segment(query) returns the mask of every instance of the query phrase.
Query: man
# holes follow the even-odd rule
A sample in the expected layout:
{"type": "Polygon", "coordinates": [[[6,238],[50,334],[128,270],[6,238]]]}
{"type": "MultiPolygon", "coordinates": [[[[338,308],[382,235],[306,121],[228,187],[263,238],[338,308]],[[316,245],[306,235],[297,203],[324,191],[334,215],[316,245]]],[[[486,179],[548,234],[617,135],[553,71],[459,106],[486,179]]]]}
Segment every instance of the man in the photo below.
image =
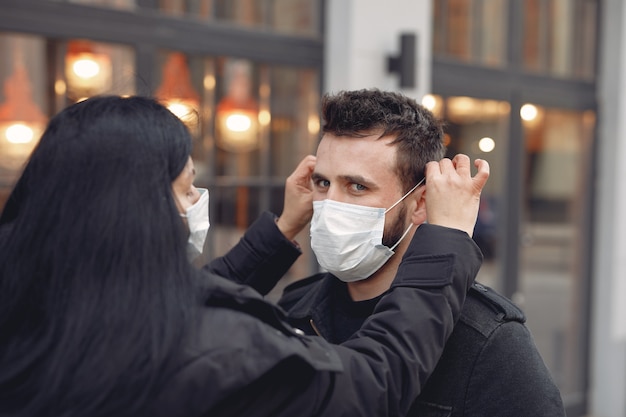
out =
{"type": "MultiPolygon", "coordinates": [[[[428,211],[429,200],[422,181],[428,161],[470,166],[466,156],[458,156],[451,161],[442,160],[444,152],[442,127],[430,112],[411,99],[396,93],[373,90],[360,90],[325,96],[322,103],[323,135],[318,147],[316,164],[312,174],[314,210],[311,226],[311,245],[321,266],[327,271],[287,286],[279,303],[287,311],[290,322],[308,335],[318,334],[333,343],[341,343],[351,338],[374,310],[381,296],[388,290],[409,243],[418,229],[431,226],[442,213],[428,211]]],[[[460,318],[433,373],[412,405],[409,416],[536,416],[556,417],[565,415],[560,394],[535,346],[520,309],[489,288],[476,283],[470,290],[460,318]]],[[[465,229],[471,238],[472,230],[465,229]]]]}

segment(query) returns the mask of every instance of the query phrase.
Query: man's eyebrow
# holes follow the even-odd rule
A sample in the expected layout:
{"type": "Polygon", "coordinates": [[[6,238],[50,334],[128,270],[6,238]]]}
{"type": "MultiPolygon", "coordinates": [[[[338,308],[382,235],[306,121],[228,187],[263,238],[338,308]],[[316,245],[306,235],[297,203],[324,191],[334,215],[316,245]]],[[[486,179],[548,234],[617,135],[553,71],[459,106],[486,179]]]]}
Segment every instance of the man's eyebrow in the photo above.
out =
{"type": "MultiPolygon", "coordinates": [[[[371,189],[375,189],[379,187],[373,182],[360,175],[339,175],[338,178],[342,181],[346,183],[355,183],[363,185],[371,189]]],[[[311,175],[311,179],[315,182],[321,180],[328,180],[325,176],[314,171],[311,175]]]]}
{"type": "Polygon", "coordinates": [[[324,176],[316,172],[313,172],[311,175],[311,179],[314,181],[316,181],[326,179],[324,176]]]}
{"type": "Polygon", "coordinates": [[[373,182],[374,181],[369,180],[364,177],[360,175],[340,175],[339,178],[344,181],[348,183],[355,183],[363,185],[371,189],[374,189],[379,187],[373,182]]]}

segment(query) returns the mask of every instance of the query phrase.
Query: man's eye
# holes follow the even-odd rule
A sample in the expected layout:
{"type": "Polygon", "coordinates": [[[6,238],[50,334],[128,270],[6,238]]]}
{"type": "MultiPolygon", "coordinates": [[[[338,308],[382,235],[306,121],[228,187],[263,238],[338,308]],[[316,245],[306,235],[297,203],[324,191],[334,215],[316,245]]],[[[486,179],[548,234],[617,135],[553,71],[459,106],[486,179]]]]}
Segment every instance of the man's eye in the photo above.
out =
{"type": "Polygon", "coordinates": [[[356,191],[358,192],[367,190],[367,187],[357,183],[354,183],[350,185],[350,188],[353,190],[351,191],[356,191]]]}
{"type": "Polygon", "coordinates": [[[317,180],[316,185],[317,187],[322,188],[328,188],[330,185],[330,181],[323,179],[319,179],[321,180],[317,180]]]}

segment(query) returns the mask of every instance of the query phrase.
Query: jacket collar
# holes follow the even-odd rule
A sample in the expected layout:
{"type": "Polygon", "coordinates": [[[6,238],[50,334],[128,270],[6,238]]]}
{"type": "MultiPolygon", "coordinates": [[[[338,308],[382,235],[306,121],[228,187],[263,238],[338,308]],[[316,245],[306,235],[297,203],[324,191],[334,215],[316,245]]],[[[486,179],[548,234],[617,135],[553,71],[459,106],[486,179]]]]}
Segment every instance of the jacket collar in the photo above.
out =
{"type": "Polygon", "coordinates": [[[332,335],[332,317],[334,309],[333,302],[333,293],[337,290],[338,286],[347,285],[329,273],[325,273],[317,280],[308,285],[308,287],[298,302],[295,303],[288,313],[289,318],[299,321],[307,321],[312,320],[312,326],[314,331],[329,341],[332,335]]]}

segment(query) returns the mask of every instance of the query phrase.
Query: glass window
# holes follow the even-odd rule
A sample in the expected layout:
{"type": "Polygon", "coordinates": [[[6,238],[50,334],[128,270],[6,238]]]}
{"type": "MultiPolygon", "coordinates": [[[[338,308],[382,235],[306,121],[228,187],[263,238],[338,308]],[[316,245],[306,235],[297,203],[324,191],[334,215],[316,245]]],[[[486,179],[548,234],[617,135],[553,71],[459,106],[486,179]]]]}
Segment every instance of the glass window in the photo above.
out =
{"type": "Polygon", "coordinates": [[[555,76],[585,79],[593,79],[595,71],[595,60],[597,1],[593,0],[524,0],[523,64],[526,69],[537,72],[550,74],[555,76]]]}
{"type": "Polygon", "coordinates": [[[320,12],[321,10],[319,0],[274,0],[272,3],[270,19],[272,29],[280,33],[316,37],[321,36],[320,12]]]}
{"type": "Polygon", "coordinates": [[[50,0],[52,1],[65,2],[85,5],[96,6],[102,6],[119,9],[123,9],[130,10],[135,9],[136,5],[136,0],[50,0]]]}
{"type": "Polygon", "coordinates": [[[214,0],[159,0],[158,5],[159,9],[166,14],[176,15],[180,16],[186,14],[203,18],[213,18],[213,14],[214,0]]]}
{"type": "Polygon", "coordinates": [[[320,133],[319,105],[320,101],[318,79],[316,71],[312,70],[283,67],[273,67],[271,74],[271,110],[272,114],[271,129],[271,144],[272,150],[270,164],[271,175],[282,177],[288,176],[294,168],[293,159],[299,160],[308,154],[315,154],[320,133]]]}
{"type": "Polygon", "coordinates": [[[508,4],[506,0],[434,0],[434,53],[439,56],[453,58],[465,62],[471,62],[489,66],[497,67],[505,65],[506,59],[507,25],[507,10],[508,4]]]}
{"type": "MultiPolygon", "coordinates": [[[[24,32],[47,32],[50,39],[0,34],[0,80],[4,87],[0,95],[0,108],[27,109],[33,128],[38,123],[43,127],[49,116],[57,113],[69,104],[97,94],[147,94],[156,96],[188,125],[194,141],[192,152],[197,174],[196,185],[210,189],[211,226],[202,262],[224,253],[237,242],[245,230],[263,211],[270,210],[277,214],[282,210],[285,179],[305,154],[314,152],[319,132],[318,114],[320,86],[322,0],[52,0],[60,7],[31,12],[56,24],[42,26],[32,22],[24,27],[24,32]],[[68,39],[68,31],[81,31],[65,14],[82,14],[81,28],[102,18],[101,13],[93,13],[96,8],[129,9],[121,12],[127,21],[145,25],[147,19],[158,25],[163,25],[164,15],[172,16],[179,22],[204,21],[208,34],[218,22],[219,30],[236,34],[231,56],[221,56],[222,48],[210,43],[194,47],[194,55],[163,48],[167,45],[188,45],[191,35],[195,40],[204,25],[196,26],[192,32],[173,30],[167,41],[132,38],[132,25],[110,25],[109,32],[101,24],[94,39],[68,39]],[[302,45],[310,50],[312,39],[316,47],[301,56],[284,59],[274,56],[260,62],[252,61],[245,43],[250,39],[255,39],[260,31],[273,32],[272,36],[297,48],[302,45]],[[125,45],[114,44],[105,40],[123,38],[125,45]],[[162,14],[146,13],[145,8],[157,10],[162,14]],[[9,97],[16,98],[22,104],[15,106],[9,97]]],[[[8,194],[34,142],[24,143],[3,139],[0,132],[0,208],[8,194]]],[[[308,244],[308,229],[299,239],[304,253],[287,275],[300,278],[316,270],[308,244]]],[[[0,119],[0,130],[3,122],[24,119],[14,116],[0,119]]],[[[105,15],[121,13],[110,9],[105,15]]],[[[11,130],[13,135],[26,129],[11,130]]]]}
{"type": "Polygon", "coordinates": [[[320,0],[196,0],[192,1],[184,0],[159,0],[159,9],[166,14],[181,15],[187,14],[205,19],[212,19],[224,21],[243,27],[257,29],[265,29],[285,34],[317,38],[321,36],[320,13],[320,0]]]}
{"type": "Polygon", "coordinates": [[[132,48],[111,44],[93,42],[88,40],[71,40],[65,43],[28,35],[0,34],[0,77],[3,87],[0,93],[0,206],[3,206],[10,189],[21,172],[23,165],[42,134],[50,114],[55,114],[69,104],[97,94],[133,94],[135,90],[134,65],[134,54],[132,48]]]}
{"type": "Polygon", "coordinates": [[[46,39],[34,36],[0,33],[0,113],[0,207],[3,207],[10,191],[21,172],[22,167],[41,136],[48,120],[48,110],[46,96],[46,39]]]}
{"type": "MultiPolygon", "coordinates": [[[[264,211],[270,210],[279,216],[283,208],[285,180],[304,156],[315,152],[319,131],[319,71],[314,69],[267,65],[245,59],[229,57],[192,57],[173,51],[162,51],[157,67],[160,74],[155,94],[168,103],[175,104],[187,103],[179,116],[189,114],[201,117],[191,117],[188,122],[196,140],[192,154],[197,172],[196,186],[209,188],[211,193],[210,208],[212,226],[209,235],[207,249],[199,263],[223,254],[237,242],[246,229],[264,211]]],[[[288,281],[311,274],[313,267],[307,229],[298,239],[304,253],[273,292],[276,297],[288,281]]]]}
{"type": "Polygon", "coordinates": [[[522,237],[520,248],[520,280],[517,298],[527,316],[527,323],[535,338],[537,345],[562,392],[563,397],[584,391],[584,352],[582,328],[580,324],[580,306],[584,305],[585,269],[581,263],[584,244],[582,235],[585,203],[590,197],[590,193],[583,184],[591,175],[592,144],[595,121],[595,113],[545,108],[530,104],[521,107],[526,149],[526,160],[523,215],[521,227],[522,237]]]}
{"type": "Polygon", "coordinates": [[[460,153],[467,154],[472,160],[479,158],[489,161],[491,175],[482,193],[479,214],[473,237],[484,254],[485,260],[477,278],[480,282],[498,290],[502,290],[499,256],[498,206],[503,192],[506,167],[506,154],[509,144],[508,133],[510,106],[508,102],[493,100],[483,100],[466,97],[450,97],[445,100],[438,96],[425,96],[422,103],[439,117],[445,119],[445,138],[448,158],[460,153]]]}
{"type": "Polygon", "coordinates": [[[516,293],[511,297],[524,311],[529,329],[542,356],[564,397],[574,397],[584,391],[585,335],[581,322],[585,303],[586,273],[584,253],[587,243],[582,235],[587,217],[586,206],[591,196],[585,184],[592,175],[593,139],[595,115],[592,111],[578,111],[545,108],[537,105],[525,104],[518,115],[511,114],[509,102],[459,97],[426,96],[422,103],[446,121],[445,131],[449,158],[460,152],[469,155],[471,159],[482,158],[490,163],[491,175],[481,196],[481,204],[473,237],[486,258],[476,280],[503,293],[502,258],[499,249],[505,242],[499,239],[514,239],[518,241],[519,274],[516,293]],[[506,163],[509,150],[509,122],[511,117],[521,117],[524,143],[522,190],[508,190],[504,188],[506,178],[513,175],[506,163]],[[519,225],[520,238],[512,237],[508,231],[501,228],[510,227],[499,219],[503,198],[521,191],[522,197],[521,217],[519,225]]]}
{"type": "Polygon", "coordinates": [[[266,128],[269,122],[270,116],[267,104],[268,94],[261,95],[262,91],[267,89],[265,74],[258,65],[248,60],[229,58],[220,58],[217,62],[217,101],[215,111],[215,134],[217,149],[217,164],[215,171],[216,176],[231,177],[258,177],[261,173],[261,146],[267,133],[266,128]]]}
{"type": "Polygon", "coordinates": [[[135,93],[135,79],[134,50],[129,47],[80,39],[74,39],[67,42],[64,62],[65,74],[58,77],[55,88],[60,95],[66,94],[69,101],[75,102],[91,96],[102,94],[117,94],[122,95],[135,93]]]}

